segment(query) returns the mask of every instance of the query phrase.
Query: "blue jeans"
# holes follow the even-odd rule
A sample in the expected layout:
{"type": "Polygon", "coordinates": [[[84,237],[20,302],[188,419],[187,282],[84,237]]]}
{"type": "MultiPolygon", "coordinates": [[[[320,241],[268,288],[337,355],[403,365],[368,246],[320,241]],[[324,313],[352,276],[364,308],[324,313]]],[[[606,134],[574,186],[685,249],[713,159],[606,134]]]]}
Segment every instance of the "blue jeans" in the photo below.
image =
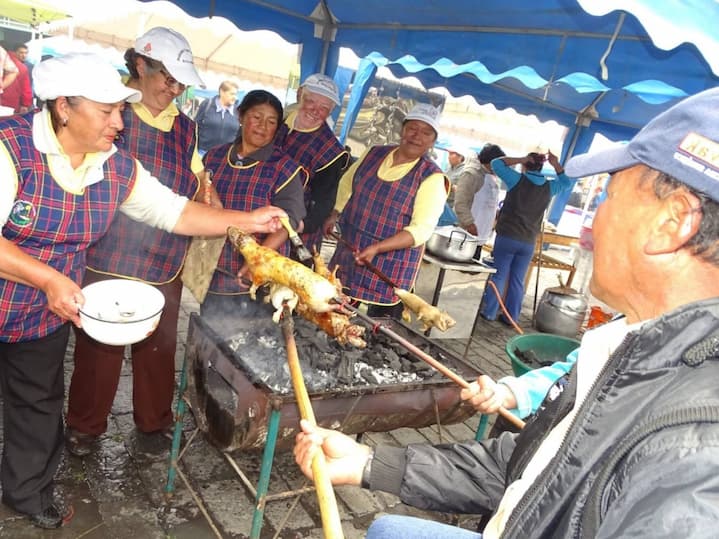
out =
{"type": "MultiPolygon", "coordinates": [[[[504,303],[509,313],[516,322],[521,311],[522,302],[524,295],[524,280],[534,252],[535,242],[528,243],[501,236],[497,236],[494,243],[493,253],[494,265],[497,271],[490,278],[502,295],[504,303]]],[[[491,286],[486,286],[482,301],[481,315],[487,320],[496,320],[499,308],[499,304],[495,293],[491,286]]]]}
{"type": "Polygon", "coordinates": [[[366,539],[395,539],[403,537],[414,539],[481,539],[481,534],[446,524],[407,516],[391,515],[385,515],[374,521],[367,532],[366,539]]]}

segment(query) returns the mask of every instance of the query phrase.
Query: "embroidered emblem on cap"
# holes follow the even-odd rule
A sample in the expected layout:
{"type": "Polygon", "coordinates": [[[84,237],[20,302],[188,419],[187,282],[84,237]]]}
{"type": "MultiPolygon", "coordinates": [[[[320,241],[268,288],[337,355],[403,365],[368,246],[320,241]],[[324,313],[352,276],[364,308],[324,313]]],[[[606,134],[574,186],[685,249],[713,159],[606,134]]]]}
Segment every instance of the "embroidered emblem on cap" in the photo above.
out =
{"type": "Polygon", "coordinates": [[[25,227],[31,224],[35,220],[36,212],[32,203],[20,200],[17,200],[13,205],[10,213],[9,220],[10,222],[19,227],[25,227]]]}
{"type": "Polygon", "coordinates": [[[150,53],[152,49],[152,46],[150,42],[147,42],[143,48],[143,52],[148,53],[150,53]]]}
{"type": "Polygon", "coordinates": [[[679,145],[679,150],[674,154],[674,158],[688,166],[715,179],[719,180],[719,143],[711,140],[699,134],[691,132],[687,135],[679,145]]]}

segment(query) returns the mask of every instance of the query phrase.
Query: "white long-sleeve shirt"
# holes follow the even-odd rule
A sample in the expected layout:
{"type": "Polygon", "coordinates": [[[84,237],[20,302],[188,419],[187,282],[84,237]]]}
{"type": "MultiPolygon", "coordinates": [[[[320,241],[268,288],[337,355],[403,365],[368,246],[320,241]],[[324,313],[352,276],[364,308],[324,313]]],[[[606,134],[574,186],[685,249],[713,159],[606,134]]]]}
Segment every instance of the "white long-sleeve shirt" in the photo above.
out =
{"type": "MultiPolygon", "coordinates": [[[[113,145],[109,151],[86,154],[82,163],[76,168],[72,168],[69,156],[63,150],[52,128],[49,111],[45,108],[34,115],[32,128],[33,142],[36,149],[47,156],[49,167],[53,178],[62,189],[73,194],[82,194],[87,186],[102,181],[111,181],[104,178],[103,165],[118,149],[113,145]]],[[[188,199],[175,193],[150,174],[136,159],[137,178],[133,189],[125,202],[120,206],[120,210],[130,218],[167,231],[171,232],[177,223],[188,199]]],[[[18,184],[18,174],[6,144],[0,143],[0,229],[7,221],[17,194],[18,184]]]]}

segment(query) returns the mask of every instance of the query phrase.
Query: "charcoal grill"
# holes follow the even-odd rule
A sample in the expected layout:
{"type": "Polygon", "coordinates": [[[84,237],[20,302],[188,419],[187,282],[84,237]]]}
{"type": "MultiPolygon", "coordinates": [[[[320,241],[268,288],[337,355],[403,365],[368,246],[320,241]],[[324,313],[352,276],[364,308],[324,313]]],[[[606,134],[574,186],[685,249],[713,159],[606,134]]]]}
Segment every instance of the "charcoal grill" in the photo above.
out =
{"type": "MultiPolygon", "coordinates": [[[[210,441],[224,452],[229,460],[233,451],[263,451],[257,490],[236,465],[235,470],[256,498],[256,504],[250,537],[259,537],[266,502],[296,495],[299,491],[267,495],[274,452],[291,448],[298,429],[300,417],[294,393],[278,391],[261,379],[244,364],[242,346],[233,349],[227,336],[213,328],[212,322],[193,312],[190,318],[183,371],[179,389],[181,397],[185,391],[199,427],[210,441]]],[[[457,385],[443,376],[434,373],[425,379],[382,384],[352,385],[339,384],[331,388],[314,391],[308,386],[309,395],[318,425],[351,434],[388,431],[403,427],[417,428],[461,422],[475,414],[472,407],[461,402],[457,385]]],[[[422,349],[464,378],[471,381],[480,374],[472,365],[400,322],[389,319],[380,319],[381,323],[422,349]]],[[[179,445],[179,436],[185,399],[179,398],[176,418],[176,428],[166,489],[167,496],[173,493],[179,445]]],[[[268,324],[282,341],[281,328],[273,323],[269,308],[264,316],[233,320],[237,330],[268,324]]],[[[275,350],[276,357],[267,360],[286,363],[285,350],[275,350]]]]}
{"type": "MultiPolygon", "coordinates": [[[[186,349],[189,379],[189,396],[200,427],[211,442],[224,451],[247,450],[261,450],[266,445],[270,415],[276,410],[281,415],[277,436],[277,449],[291,448],[298,428],[299,414],[294,394],[280,392],[258,378],[243,361],[243,347],[233,350],[228,339],[213,329],[209,321],[193,313],[190,319],[186,349]]],[[[429,378],[417,381],[361,385],[342,385],[330,389],[314,391],[307,385],[318,425],[351,434],[389,431],[402,427],[420,428],[435,424],[449,424],[463,421],[474,414],[474,410],[460,401],[457,385],[434,372],[429,378]]],[[[400,322],[388,319],[382,322],[444,363],[467,380],[475,379],[479,373],[470,365],[400,322]]],[[[278,341],[282,340],[280,327],[271,322],[268,314],[266,321],[276,333],[278,341]]],[[[285,350],[276,350],[279,357],[266,359],[286,364],[285,350]]],[[[237,329],[259,321],[237,320],[237,329]]]]}

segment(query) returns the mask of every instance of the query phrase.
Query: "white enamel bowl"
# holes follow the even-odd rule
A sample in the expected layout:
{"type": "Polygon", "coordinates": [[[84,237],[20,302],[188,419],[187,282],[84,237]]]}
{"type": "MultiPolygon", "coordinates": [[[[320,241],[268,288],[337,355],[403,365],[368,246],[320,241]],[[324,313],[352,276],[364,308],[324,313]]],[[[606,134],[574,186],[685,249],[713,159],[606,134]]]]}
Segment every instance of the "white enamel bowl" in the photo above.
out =
{"type": "Polygon", "coordinates": [[[86,302],[80,310],[80,317],[83,329],[90,337],[104,344],[122,346],[138,342],[150,336],[157,327],[165,302],[164,297],[158,289],[151,285],[136,281],[124,279],[113,279],[96,282],[85,287],[82,290],[86,302]]]}

